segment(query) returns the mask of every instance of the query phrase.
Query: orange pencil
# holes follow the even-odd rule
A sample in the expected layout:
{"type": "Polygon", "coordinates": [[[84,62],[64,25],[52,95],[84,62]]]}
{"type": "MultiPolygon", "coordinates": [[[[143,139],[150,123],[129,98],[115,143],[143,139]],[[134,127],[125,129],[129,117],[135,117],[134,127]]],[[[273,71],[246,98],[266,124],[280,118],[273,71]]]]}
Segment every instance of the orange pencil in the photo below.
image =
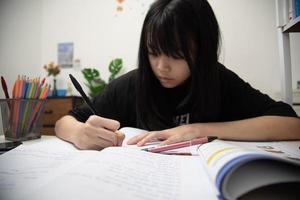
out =
{"type": "Polygon", "coordinates": [[[12,130],[13,132],[12,134],[16,139],[17,133],[19,122],[19,116],[20,108],[20,104],[19,100],[16,99],[19,98],[20,84],[20,75],[18,75],[18,77],[13,87],[13,98],[16,100],[13,100],[13,107],[14,113],[12,115],[12,130]]]}
{"type": "Polygon", "coordinates": [[[12,98],[15,98],[16,88],[16,84],[17,80],[15,80],[13,86],[12,94],[12,98]]]}
{"type": "Polygon", "coordinates": [[[50,85],[49,87],[46,83],[45,87],[43,87],[42,91],[39,97],[39,99],[45,99],[47,96],[48,91],[50,87],[50,85]]]}

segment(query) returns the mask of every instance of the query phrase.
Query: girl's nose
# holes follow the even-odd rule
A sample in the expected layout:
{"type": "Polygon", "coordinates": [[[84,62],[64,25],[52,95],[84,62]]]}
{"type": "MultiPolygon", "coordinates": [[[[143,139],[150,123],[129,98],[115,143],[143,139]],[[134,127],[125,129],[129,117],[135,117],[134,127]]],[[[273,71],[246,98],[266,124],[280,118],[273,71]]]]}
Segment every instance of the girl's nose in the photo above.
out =
{"type": "Polygon", "coordinates": [[[160,55],[158,58],[157,67],[158,70],[162,71],[167,72],[171,70],[168,59],[168,57],[164,55],[160,55]]]}

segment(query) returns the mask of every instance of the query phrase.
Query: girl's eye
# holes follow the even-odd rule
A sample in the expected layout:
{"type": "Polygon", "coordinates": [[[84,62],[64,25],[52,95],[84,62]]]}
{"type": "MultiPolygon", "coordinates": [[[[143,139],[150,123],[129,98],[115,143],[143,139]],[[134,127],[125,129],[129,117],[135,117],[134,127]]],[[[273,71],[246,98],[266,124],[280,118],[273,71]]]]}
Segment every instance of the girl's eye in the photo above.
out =
{"type": "Polygon", "coordinates": [[[175,60],[181,60],[185,58],[178,56],[177,56],[173,56],[171,57],[175,60]]]}
{"type": "Polygon", "coordinates": [[[172,58],[176,60],[179,60],[184,59],[183,53],[178,53],[180,54],[173,55],[172,58]]]}
{"type": "Polygon", "coordinates": [[[153,57],[157,57],[158,55],[157,54],[152,52],[148,52],[148,56],[149,55],[153,57]]]}

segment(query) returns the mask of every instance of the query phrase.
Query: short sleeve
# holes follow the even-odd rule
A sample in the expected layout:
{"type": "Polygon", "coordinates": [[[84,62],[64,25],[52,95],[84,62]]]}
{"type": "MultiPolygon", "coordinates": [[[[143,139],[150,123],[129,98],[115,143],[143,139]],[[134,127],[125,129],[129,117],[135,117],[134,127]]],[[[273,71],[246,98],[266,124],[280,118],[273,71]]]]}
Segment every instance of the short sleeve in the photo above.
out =
{"type": "Polygon", "coordinates": [[[266,94],[264,94],[258,90],[253,88],[250,84],[246,82],[233,72],[225,68],[221,74],[222,102],[222,117],[224,121],[231,120],[236,120],[269,115],[284,116],[297,117],[297,115],[290,105],[280,101],[276,101],[271,98],[266,94]]]}
{"type": "MultiPolygon", "coordinates": [[[[115,118],[115,116],[114,107],[112,106],[113,96],[112,88],[111,90],[110,86],[107,86],[104,91],[103,91],[96,96],[92,101],[93,105],[94,105],[97,112],[100,116],[108,118],[115,118]]],[[[73,109],[69,114],[76,118],[78,121],[85,122],[89,117],[89,116],[93,115],[93,113],[90,109],[86,103],[81,106],[73,109]]]]}
{"type": "MultiPolygon", "coordinates": [[[[121,123],[121,127],[128,126],[136,126],[136,110],[135,103],[136,99],[135,81],[136,72],[137,71],[133,70],[109,83],[107,87],[92,100],[92,102],[96,109],[98,114],[103,117],[116,120],[121,123]]],[[[86,104],[72,110],[69,114],[75,117],[78,121],[84,122],[93,114],[89,108],[86,104]]]]}

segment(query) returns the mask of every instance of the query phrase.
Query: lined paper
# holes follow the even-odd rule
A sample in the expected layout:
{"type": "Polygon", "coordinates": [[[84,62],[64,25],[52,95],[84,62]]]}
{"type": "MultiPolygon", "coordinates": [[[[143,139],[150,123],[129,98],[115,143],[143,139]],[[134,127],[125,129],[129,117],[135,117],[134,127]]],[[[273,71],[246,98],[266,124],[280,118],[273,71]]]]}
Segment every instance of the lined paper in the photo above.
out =
{"type": "Polygon", "coordinates": [[[174,156],[155,154],[150,153],[131,148],[117,147],[111,147],[101,151],[79,151],[70,144],[55,138],[46,142],[34,143],[23,145],[10,152],[0,157],[0,199],[29,199],[31,200],[44,199],[123,199],[127,200],[142,199],[148,200],[155,199],[217,199],[216,192],[209,178],[205,168],[197,156],[174,156]]]}

